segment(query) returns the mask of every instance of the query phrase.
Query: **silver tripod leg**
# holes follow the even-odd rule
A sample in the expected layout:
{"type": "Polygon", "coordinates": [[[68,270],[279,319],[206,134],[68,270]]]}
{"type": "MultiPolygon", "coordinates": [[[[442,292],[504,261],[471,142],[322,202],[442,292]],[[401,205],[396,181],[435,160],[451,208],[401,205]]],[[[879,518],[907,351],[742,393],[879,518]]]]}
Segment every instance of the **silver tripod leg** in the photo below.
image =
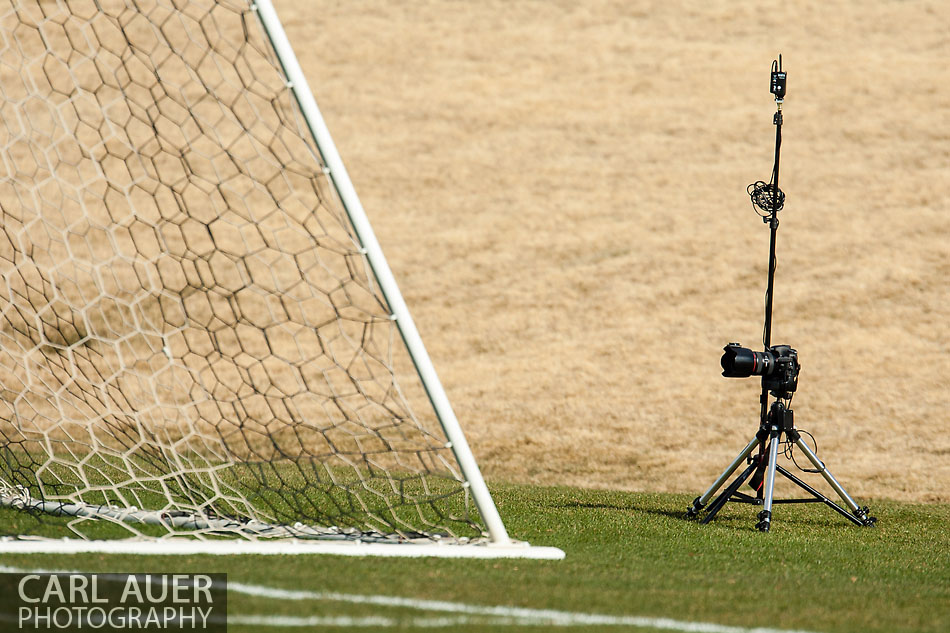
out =
{"type": "Polygon", "coordinates": [[[864,518],[865,513],[853,500],[812,450],[807,446],[800,436],[795,443],[798,448],[802,451],[829,484],[852,511],[859,517],[864,518]]]}
{"type": "Polygon", "coordinates": [[[729,465],[704,494],[694,500],[686,512],[689,517],[695,517],[699,512],[709,501],[716,493],[722,485],[747,458],[753,452],[760,442],[759,438],[756,435],[736,458],[729,465]]]}
{"type": "Polygon", "coordinates": [[[774,494],[774,486],[777,463],[778,445],[781,432],[776,426],[771,426],[769,446],[767,450],[768,456],[763,503],[763,509],[758,516],[760,520],[756,527],[761,531],[769,532],[770,526],[774,494]]]}

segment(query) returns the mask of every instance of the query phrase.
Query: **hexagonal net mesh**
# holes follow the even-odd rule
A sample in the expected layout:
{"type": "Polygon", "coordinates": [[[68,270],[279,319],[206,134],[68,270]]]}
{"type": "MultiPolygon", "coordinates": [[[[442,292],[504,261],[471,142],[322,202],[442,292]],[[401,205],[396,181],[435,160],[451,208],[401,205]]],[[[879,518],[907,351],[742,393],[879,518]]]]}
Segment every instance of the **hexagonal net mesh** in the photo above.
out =
{"type": "Polygon", "coordinates": [[[314,536],[402,539],[424,535],[478,536],[482,531],[465,484],[434,416],[413,411],[431,410],[386,305],[254,10],[241,0],[5,0],[0,7],[0,434],[0,513],[21,518],[0,523],[5,531],[22,533],[26,521],[40,534],[167,536],[171,535],[314,536]]]}

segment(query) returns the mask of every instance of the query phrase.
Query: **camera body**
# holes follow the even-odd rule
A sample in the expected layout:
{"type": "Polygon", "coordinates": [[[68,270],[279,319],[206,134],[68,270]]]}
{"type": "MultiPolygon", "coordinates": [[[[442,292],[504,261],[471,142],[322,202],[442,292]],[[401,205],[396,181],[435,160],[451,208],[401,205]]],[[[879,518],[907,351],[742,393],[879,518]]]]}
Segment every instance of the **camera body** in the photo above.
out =
{"type": "Polygon", "coordinates": [[[724,353],[721,359],[722,375],[726,377],[748,377],[754,375],[762,375],[762,386],[777,396],[784,393],[793,393],[797,388],[797,382],[801,366],[798,361],[798,354],[796,350],[787,345],[776,345],[763,352],[759,352],[743,347],[738,343],[730,343],[723,348],[724,353]]]}

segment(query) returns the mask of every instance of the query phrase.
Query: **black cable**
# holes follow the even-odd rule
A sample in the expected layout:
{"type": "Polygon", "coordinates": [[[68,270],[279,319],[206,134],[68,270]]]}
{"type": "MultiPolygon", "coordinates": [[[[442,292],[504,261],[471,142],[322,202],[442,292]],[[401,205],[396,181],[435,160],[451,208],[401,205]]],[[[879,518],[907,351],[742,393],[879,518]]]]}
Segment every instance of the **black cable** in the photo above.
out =
{"type": "Polygon", "coordinates": [[[774,206],[776,212],[781,211],[784,206],[785,198],[785,193],[780,189],[776,189],[774,182],[766,183],[760,180],[747,186],[747,192],[750,196],[754,209],[758,215],[767,221],[770,217],[774,206]]]}
{"type": "MultiPolygon", "coordinates": [[[[797,462],[794,457],[793,447],[796,445],[789,440],[786,440],[785,444],[784,453],[785,457],[791,460],[796,467],[801,471],[807,473],[820,473],[821,471],[817,469],[810,469],[802,468],[797,462]]],[[[806,435],[811,438],[811,442],[814,446],[813,452],[817,455],[818,450],[816,438],[810,433],[804,430],[798,429],[799,434],[806,435]]]]}

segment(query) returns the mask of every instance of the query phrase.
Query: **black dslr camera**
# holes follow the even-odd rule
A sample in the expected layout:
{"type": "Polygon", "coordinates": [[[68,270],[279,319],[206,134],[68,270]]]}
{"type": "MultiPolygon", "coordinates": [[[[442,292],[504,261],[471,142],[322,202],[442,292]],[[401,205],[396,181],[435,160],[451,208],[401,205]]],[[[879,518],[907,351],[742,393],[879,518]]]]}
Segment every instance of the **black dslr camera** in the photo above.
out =
{"type": "Polygon", "coordinates": [[[730,343],[724,347],[724,353],[721,359],[724,377],[747,377],[761,374],[763,386],[777,397],[782,393],[791,393],[796,390],[800,368],[797,351],[787,345],[778,345],[770,347],[767,351],[759,352],[743,347],[737,343],[730,343]]]}

